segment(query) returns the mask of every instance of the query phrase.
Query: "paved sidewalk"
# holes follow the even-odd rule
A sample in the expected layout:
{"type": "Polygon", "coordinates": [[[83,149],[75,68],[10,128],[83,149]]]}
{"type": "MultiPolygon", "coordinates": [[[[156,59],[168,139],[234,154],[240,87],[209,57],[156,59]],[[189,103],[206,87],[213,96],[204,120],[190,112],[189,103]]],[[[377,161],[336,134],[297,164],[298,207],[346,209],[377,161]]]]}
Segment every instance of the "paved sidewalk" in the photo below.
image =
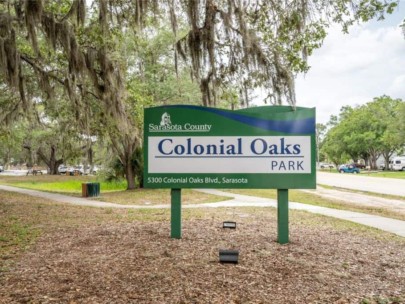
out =
{"type": "MultiPolygon", "coordinates": [[[[372,227],[386,231],[400,236],[405,237],[405,221],[398,220],[379,216],[356,212],[342,210],[323,207],[293,202],[289,202],[289,208],[292,209],[300,210],[337,218],[350,221],[372,227]]],[[[255,197],[230,193],[217,190],[207,189],[203,190],[197,190],[207,193],[224,196],[233,197],[235,198],[233,200],[216,203],[216,207],[222,207],[227,204],[237,206],[261,206],[263,207],[268,206],[277,208],[277,204],[276,200],[255,197]]]]}
{"type": "MultiPolygon", "coordinates": [[[[21,193],[40,198],[44,198],[53,201],[81,206],[99,207],[106,208],[136,209],[147,208],[161,208],[166,205],[143,206],[129,205],[124,205],[105,202],[98,201],[96,200],[77,197],[48,192],[39,191],[35,190],[19,188],[5,185],[0,185],[0,190],[2,190],[21,193]]],[[[41,201],[36,201],[37,203],[41,203],[41,201]]]]}
{"type": "MultiPolygon", "coordinates": [[[[316,206],[293,202],[290,202],[289,207],[291,209],[301,210],[323,215],[337,218],[354,222],[383,230],[400,236],[405,237],[405,221],[398,220],[372,215],[361,213],[316,206]]],[[[19,188],[8,186],[0,185],[0,190],[16,192],[47,199],[58,202],[84,206],[111,208],[140,209],[146,209],[171,208],[168,204],[146,206],[134,205],[124,205],[109,203],[77,197],[73,197],[59,194],[19,188]]],[[[187,205],[183,205],[183,208],[206,208],[229,207],[242,207],[246,206],[257,207],[271,207],[276,208],[277,204],[276,200],[262,198],[250,196],[235,194],[217,190],[207,189],[201,189],[197,191],[234,198],[227,201],[212,203],[187,205]]]]}

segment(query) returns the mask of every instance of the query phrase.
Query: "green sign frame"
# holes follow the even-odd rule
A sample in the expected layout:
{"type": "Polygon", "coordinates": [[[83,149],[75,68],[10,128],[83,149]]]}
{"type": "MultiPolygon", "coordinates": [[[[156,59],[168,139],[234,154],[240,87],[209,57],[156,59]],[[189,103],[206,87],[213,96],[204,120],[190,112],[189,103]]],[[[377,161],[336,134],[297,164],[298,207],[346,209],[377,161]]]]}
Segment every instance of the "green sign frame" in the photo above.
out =
{"type": "Polygon", "coordinates": [[[316,189],[316,177],[315,108],[308,108],[284,106],[263,106],[233,111],[189,105],[172,105],[144,109],[144,188],[169,188],[173,189],[192,188],[295,189],[316,189]]]}

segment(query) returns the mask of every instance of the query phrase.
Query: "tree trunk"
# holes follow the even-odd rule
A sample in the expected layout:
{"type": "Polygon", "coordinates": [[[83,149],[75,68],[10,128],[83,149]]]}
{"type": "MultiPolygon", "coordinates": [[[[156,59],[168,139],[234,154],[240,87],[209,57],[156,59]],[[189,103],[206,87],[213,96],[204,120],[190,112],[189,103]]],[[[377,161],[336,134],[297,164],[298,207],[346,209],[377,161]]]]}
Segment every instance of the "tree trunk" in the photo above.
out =
{"type": "Polygon", "coordinates": [[[28,159],[26,163],[27,167],[28,168],[33,167],[33,163],[32,156],[31,146],[28,144],[24,144],[23,147],[25,149],[28,151],[28,159]]]}
{"type": "Polygon", "coordinates": [[[390,170],[389,163],[390,159],[393,154],[393,152],[389,152],[385,151],[381,154],[383,154],[385,165],[385,170],[390,170]]]}
{"type": "Polygon", "coordinates": [[[202,94],[202,105],[206,107],[208,107],[210,102],[209,99],[209,92],[205,81],[203,80],[202,79],[200,86],[200,90],[202,94]]]}
{"type": "Polygon", "coordinates": [[[131,158],[127,159],[124,165],[125,172],[125,176],[127,181],[127,190],[132,190],[136,188],[135,181],[135,176],[133,168],[131,162],[131,158]]]}
{"type": "Polygon", "coordinates": [[[8,148],[3,160],[4,160],[4,168],[5,170],[9,169],[10,165],[10,161],[11,157],[10,158],[11,153],[10,152],[10,148],[8,148]]]}
{"type": "Polygon", "coordinates": [[[378,152],[373,150],[374,151],[370,151],[370,169],[375,170],[377,169],[377,160],[380,155],[378,152]]]}
{"type": "Polygon", "coordinates": [[[389,162],[390,160],[390,156],[388,155],[384,155],[385,166],[384,170],[390,170],[389,162]]]}
{"type": "Polygon", "coordinates": [[[93,168],[93,150],[91,146],[90,147],[87,152],[88,157],[88,161],[91,168],[93,168]]]}
{"type": "Polygon", "coordinates": [[[50,154],[49,159],[43,152],[41,148],[38,149],[37,152],[38,157],[48,166],[50,175],[56,175],[59,173],[58,170],[59,165],[63,163],[63,159],[56,160],[56,150],[55,146],[52,145],[50,149],[50,154]]]}

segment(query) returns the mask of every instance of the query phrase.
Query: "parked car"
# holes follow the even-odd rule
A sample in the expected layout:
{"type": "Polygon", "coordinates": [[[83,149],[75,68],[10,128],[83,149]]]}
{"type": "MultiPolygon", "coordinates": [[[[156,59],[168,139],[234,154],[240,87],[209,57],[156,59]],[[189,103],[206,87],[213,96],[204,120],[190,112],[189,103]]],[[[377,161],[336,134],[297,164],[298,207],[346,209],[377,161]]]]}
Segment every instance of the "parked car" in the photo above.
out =
{"type": "Polygon", "coordinates": [[[405,171],[405,156],[398,156],[393,158],[393,164],[392,169],[398,171],[405,171]]]}
{"type": "Polygon", "coordinates": [[[332,164],[328,163],[319,163],[319,168],[322,169],[332,169],[336,167],[332,164]]]}
{"type": "Polygon", "coordinates": [[[339,171],[341,173],[353,173],[355,174],[360,173],[360,169],[356,167],[351,164],[349,165],[343,165],[339,166],[338,172],[339,171]]]}
{"type": "Polygon", "coordinates": [[[78,171],[79,174],[82,175],[84,174],[84,166],[82,165],[77,165],[79,166],[75,166],[75,171],[78,171]]]}
{"type": "Polygon", "coordinates": [[[361,169],[365,169],[366,167],[366,165],[361,163],[352,163],[351,165],[357,168],[361,169]]]}
{"type": "Polygon", "coordinates": [[[97,173],[100,169],[100,167],[96,165],[95,164],[91,170],[91,174],[96,175],[97,173]]]}
{"type": "Polygon", "coordinates": [[[82,165],[76,165],[78,166],[70,167],[68,169],[69,175],[83,175],[84,173],[84,166],[82,165]]]}
{"type": "Polygon", "coordinates": [[[86,165],[84,169],[84,174],[87,175],[89,174],[96,175],[99,170],[100,170],[99,166],[95,165],[91,166],[90,165],[86,165]]]}
{"type": "Polygon", "coordinates": [[[62,164],[62,165],[59,166],[58,169],[59,174],[66,174],[68,167],[62,164]]]}
{"type": "Polygon", "coordinates": [[[0,172],[3,172],[4,170],[4,168],[1,164],[0,166],[0,172]]]}
{"type": "Polygon", "coordinates": [[[72,166],[71,166],[67,167],[67,169],[66,174],[69,175],[74,175],[74,167],[72,166]]]}

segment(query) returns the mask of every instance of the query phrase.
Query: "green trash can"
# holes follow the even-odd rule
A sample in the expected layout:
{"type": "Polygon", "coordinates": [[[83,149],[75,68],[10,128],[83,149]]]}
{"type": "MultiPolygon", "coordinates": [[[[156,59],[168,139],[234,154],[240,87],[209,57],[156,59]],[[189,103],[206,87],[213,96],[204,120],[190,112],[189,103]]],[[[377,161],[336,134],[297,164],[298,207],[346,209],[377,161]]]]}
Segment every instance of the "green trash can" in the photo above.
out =
{"type": "Polygon", "coordinates": [[[94,197],[98,197],[100,194],[100,183],[92,183],[93,191],[93,193],[92,193],[94,197]]]}
{"type": "Polygon", "coordinates": [[[82,196],[85,197],[96,197],[100,195],[100,183],[83,183],[82,186],[82,196]]]}
{"type": "Polygon", "coordinates": [[[95,191],[94,190],[94,184],[92,183],[88,183],[87,185],[88,193],[88,197],[92,197],[96,196],[94,194],[95,191]]]}

